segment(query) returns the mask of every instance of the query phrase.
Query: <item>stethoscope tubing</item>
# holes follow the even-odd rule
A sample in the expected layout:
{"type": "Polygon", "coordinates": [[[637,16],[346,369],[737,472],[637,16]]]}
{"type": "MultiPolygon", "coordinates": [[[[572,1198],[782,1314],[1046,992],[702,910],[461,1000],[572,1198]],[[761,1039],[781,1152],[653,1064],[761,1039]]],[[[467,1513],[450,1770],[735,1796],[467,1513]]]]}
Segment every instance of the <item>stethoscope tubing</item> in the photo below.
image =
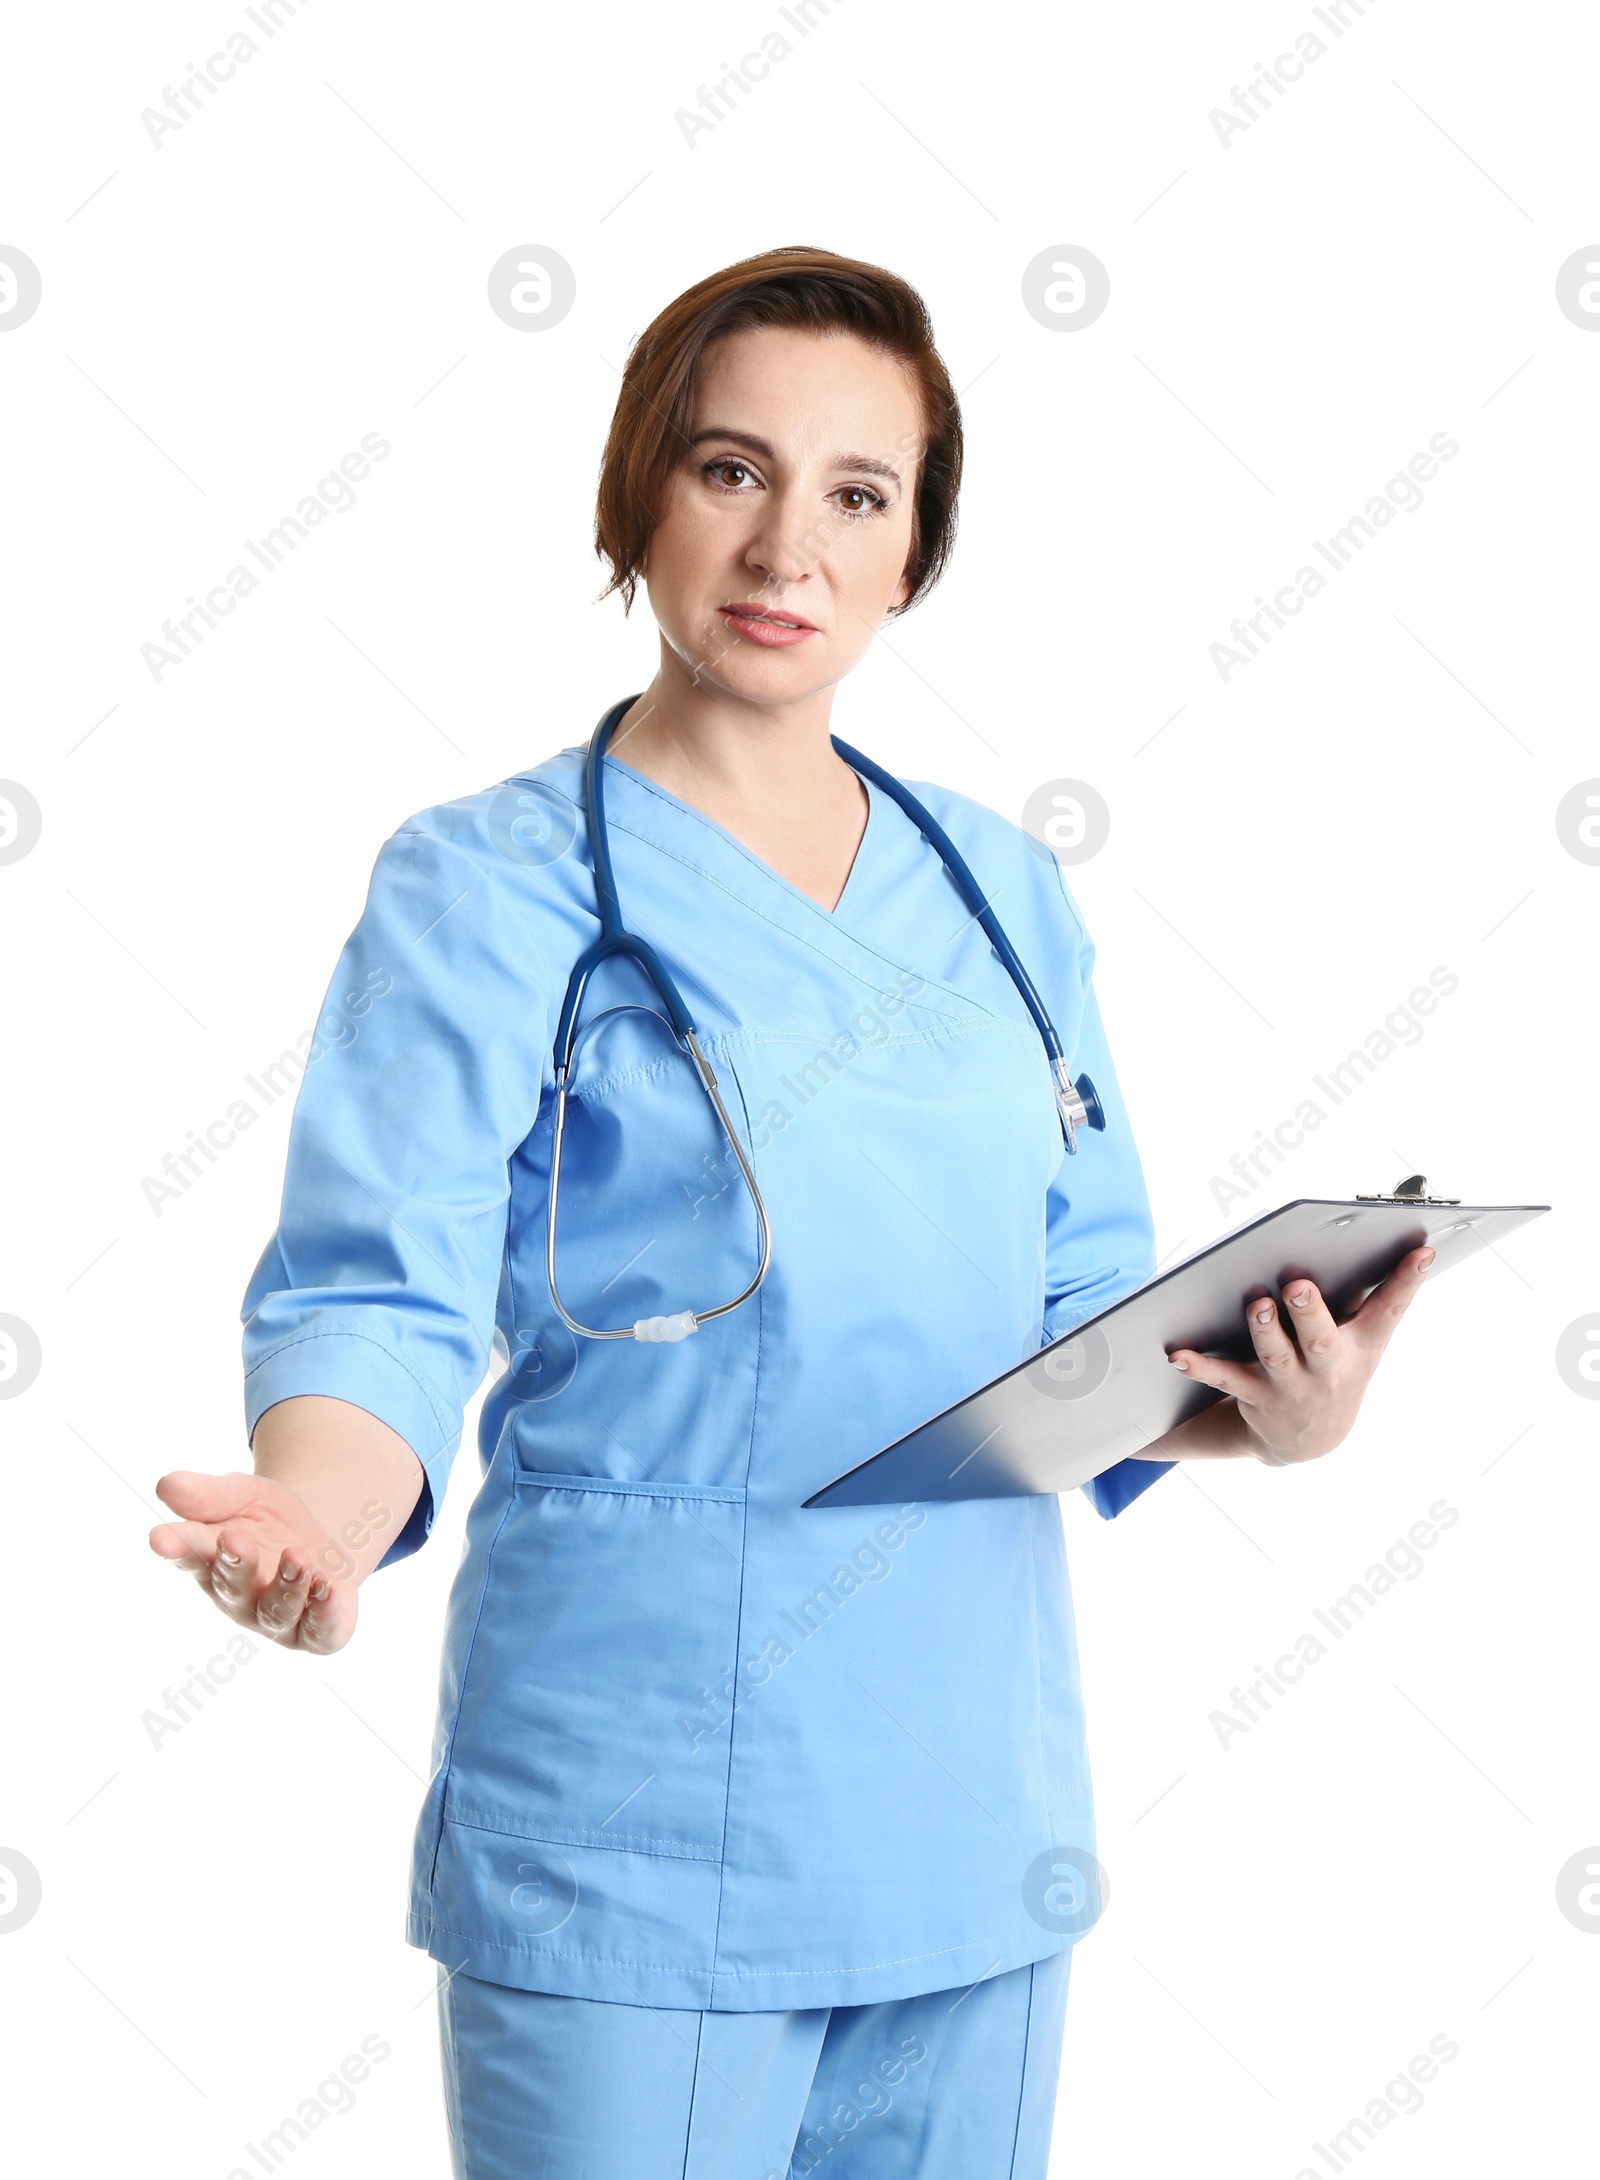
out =
{"type": "MultiPolygon", "coordinates": [[[[626,929],[612,863],[604,800],[604,756],[613,729],[638,698],[634,695],[609,708],[591,736],[585,760],[585,797],[601,932],[573,965],[557,1023],[553,1055],[555,1082],[551,1172],[546,1219],[546,1268],[552,1303],[569,1330],[586,1338],[674,1341],[741,1306],[758,1290],[770,1267],[773,1245],[769,1216],[749,1157],[724,1105],[717,1079],[700,1046],[694,1020],[665,961],[651,944],[626,929]],[[707,1309],[639,1320],[632,1326],[594,1329],[577,1319],[560,1299],[556,1273],[557,1218],[570,1077],[583,1034],[578,1021],[590,977],[603,961],[620,955],[639,964],[664,1005],[666,1021],[693,1064],[735,1158],[756,1214],[760,1256],[754,1275],[735,1298],[707,1309]]],[[[1075,1126],[1105,1127],[1104,1115],[1087,1074],[1071,1082],[1061,1041],[1034,985],[972,871],[944,829],[906,786],[875,762],[834,735],[831,744],[841,759],[894,800],[940,857],[955,886],[1011,978],[1044,1044],[1068,1152],[1076,1152],[1075,1126]]]]}
{"type": "Polygon", "coordinates": [[[1044,1005],[976,878],[951,839],[922,803],[891,773],[834,735],[831,744],[840,757],[897,803],[942,860],[958,891],[1002,962],[1031,1015],[1051,1062],[1065,1062],[1064,1050],[1044,1005]]]}

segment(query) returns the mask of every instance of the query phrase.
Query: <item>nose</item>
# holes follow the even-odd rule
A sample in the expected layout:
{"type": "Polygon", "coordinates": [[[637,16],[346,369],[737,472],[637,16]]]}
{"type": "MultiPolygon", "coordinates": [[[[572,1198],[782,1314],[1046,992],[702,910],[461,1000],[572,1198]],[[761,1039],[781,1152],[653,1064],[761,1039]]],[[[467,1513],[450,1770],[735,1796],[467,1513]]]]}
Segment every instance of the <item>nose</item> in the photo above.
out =
{"type": "Polygon", "coordinates": [[[770,592],[781,592],[807,579],[819,555],[807,547],[801,510],[803,502],[799,493],[770,492],[759,503],[754,529],[745,553],[745,565],[762,576],[763,587],[770,592]]]}

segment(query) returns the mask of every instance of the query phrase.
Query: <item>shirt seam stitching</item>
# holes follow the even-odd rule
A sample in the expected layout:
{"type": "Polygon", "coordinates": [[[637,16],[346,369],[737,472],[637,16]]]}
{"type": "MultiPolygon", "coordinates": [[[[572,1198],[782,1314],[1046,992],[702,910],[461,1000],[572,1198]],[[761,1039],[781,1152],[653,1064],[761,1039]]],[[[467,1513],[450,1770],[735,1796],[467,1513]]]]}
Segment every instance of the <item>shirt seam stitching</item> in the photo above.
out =
{"type": "MultiPolygon", "coordinates": [[[[865,984],[868,980],[857,969],[837,960],[816,938],[804,931],[794,931],[762,907],[744,898],[729,883],[699,861],[662,844],[608,812],[608,829],[624,832],[713,885],[763,921],[780,930],[842,972],[865,984]]],[[[846,944],[898,971],[908,965],[895,961],[841,926],[832,926],[846,944]]],[[[941,991],[989,1016],[993,1011],[941,979],[925,979],[941,991]]],[[[731,844],[757,877],[774,875],[729,835],[731,844]]],[[[665,798],[640,775],[646,791],[668,808],[665,798]]],[[[812,903],[819,918],[828,913],[812,903]]]]}
{"type": "Polygon", "coordinates": [[[440,1790],[438,1824],[429,1868],[428,1895],[430,1910],[437,1881],[437,1870],[447,1821],[447,1806],[454,1746],[459,1730],[472,1657],[486,1604],[495,1547],[514,1502],[509,1493],[485,1555],[484,1573],[471,1633],[463,1656],[458,1692],[448,1739],[439,1770],[440,1790]]]}
{"type": "MultiPolygon", "coordinates": [[[[689,1976],[726,1981],[791,1981],[803,1977],[851,1977],[980,1950],[975,1944],[967,1944],[850,1967],[785,1970],[754,1969],[714,1971],[706,1968],[659,1961],[641,1961],[566,1949],[539,1949],[537,1957],[549,1960],[569,1960],[606,1968],[633,1968],[648,1972],[689,1976]]],[[[417,1920],[434,1933],[499,1952],[529,1954],[530,1949],[459,1929],[430,1914],[417,1920]]]]}
{"type": "Polygon", "coordinates": [[[655,1858],[701,1862],[714,1867],[718,1862],[718,1851],[710,1847],[699,1849],[688,1843],[663,1840],[651,1843],[646,1836],[626,1834],[604,1839],[577,1826],[537,1829],[509,1822],[497,1824],[464,1814],[460,1803],[446,1808],[443,1821],[467,1830],[483,1833],[490,1837],[528,1840],[558,1846],[578,1846],[594,1850],[644,1854],[655,1858]]]}
{"type": "MultiPolygon", "coordinates": [[[[729,1744],[725,1769],[723,1819],[718,1858],[718,1886],[716,1915],[712,1933],[711,1968],[713,1995],[718,1971],[721,1919],[728,1887],[727,1845],[730,1820],[735,1740],[738,1723],[737,1693],[742,1635],[745,1581],[749,1558],[748,1545],[749,1515],[748,1497],[761,1386],[761,1359],[766,1297],[764,1286],[757,1297],[757,1341],[746,1459],[744,1515],[741,1528],[739,1586],[734,1625],[733,1660],[734,1700],[729,1722],[729,1744]]],[[[753,1133],[744,1085],[730,1059],[730,1071],[738,1088],[740,1109],[748,1132],[753,1133]]]]}
{"type": "Polygon", "coordinates": [[[321,1331],[301,1332],[290,1336],[268,1349],[246,1368],[246,1382],[269,1362],[290,1349],[322,1339],[348,1339],[373,1347],[421,1392],[431,1411],[435,1423],[447,1436],[451,1435],[447,1412],[437,1400],[431,1387],[406,1363],[381,1342],[361,1330],[340,1327],[321,1331]]]}
{"type": "MultiPolygon", "coordinates": [[[[702,1050],[732,1062],[737,1050],[792,1044],[798,1052],[810,1046],[810,1057],[827,1056],[839,1070],[863,1052],[877,1052],[1000,1033],[1031,1040],[1038,1036],[1032,1022],[989,1013],[981,1022],[930,1012],[929,1028],[895,1035],[880,1042],[859,1041],[856,1055],[832,1056],[830,1042],[782,1031],[733,1031],[700,1035],[702,1050]]],[[[617,1092],[663,1079],[683,1063],[670,1054],[659,1060],[619,1069],[584,1082],[569,1093],[575,1102],[604,1102],[617,1092]]],[[[834,1037],[849,1032],[834,1031],[834,1037]]]]}
{"type": "Polygon", "coordinates": [[[608,1478],[583,1472],[550,1472],[518,1467],[513,1471],[514,1483],[538,1488],[620,1496],[636,1496],[653,1500],[672,1501],[691,1499],[716,1504],[745,1505],[747,1487],[685,1485],[608,1478]]]}

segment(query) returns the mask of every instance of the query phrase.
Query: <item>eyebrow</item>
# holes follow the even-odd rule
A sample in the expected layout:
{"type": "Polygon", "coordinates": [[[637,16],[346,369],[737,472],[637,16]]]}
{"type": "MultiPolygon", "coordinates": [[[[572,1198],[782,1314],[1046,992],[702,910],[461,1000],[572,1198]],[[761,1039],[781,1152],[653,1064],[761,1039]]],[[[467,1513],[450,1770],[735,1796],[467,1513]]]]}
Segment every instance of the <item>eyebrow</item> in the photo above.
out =
{"type": "MultiPolygon", "coordinates": [[[[771,443],[755,435],[723,427],[710,427],[694,434],[690,444],[697,447],[706,442],[715,441],[736,445],[762,458],[773,459],[776,453],[771,443]]],[[[835,457],[831,466],[836,469],[854,471],[883,478],[904,489],[901,473],[891,465],[880,459],[846,451],[835,457]]]]}

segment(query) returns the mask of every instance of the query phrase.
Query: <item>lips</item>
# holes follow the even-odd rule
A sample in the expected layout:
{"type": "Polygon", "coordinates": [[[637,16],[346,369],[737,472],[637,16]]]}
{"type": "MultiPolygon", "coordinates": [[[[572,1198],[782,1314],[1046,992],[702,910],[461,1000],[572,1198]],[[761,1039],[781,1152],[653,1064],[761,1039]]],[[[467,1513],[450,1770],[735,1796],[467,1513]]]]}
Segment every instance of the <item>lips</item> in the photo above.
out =
{"type": "Polygon", "coordinates": [[[759,648],[785,648],[804,642],[819,631],[802,616],[763,606],[753,601],[725,604],[718,609],[732,632],[741,639],[759,648]]]}
{"type": "Polygon", "coordinates": [[[752,597],[743,597],[736,606],[718,606],[719,613],[729,613],[742,621],[772,621],[774,628],[801,628],[814,637],[818,627],[802,613],[781,613],[777,606],[759,606],[752,597]]]}

